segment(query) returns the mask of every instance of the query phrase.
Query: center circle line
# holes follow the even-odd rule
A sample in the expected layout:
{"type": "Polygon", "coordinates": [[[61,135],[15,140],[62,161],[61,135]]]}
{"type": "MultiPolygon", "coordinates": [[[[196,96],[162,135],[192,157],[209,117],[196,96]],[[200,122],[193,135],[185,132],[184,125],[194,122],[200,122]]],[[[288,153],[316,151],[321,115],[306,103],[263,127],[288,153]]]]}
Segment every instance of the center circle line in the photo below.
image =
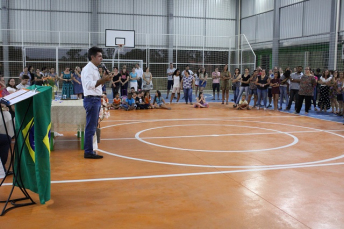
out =
{"type": "Polygon", "coordinates": [[[165,126],[155,127],[147,129],[140,131],[135,134],[135,138],[140,141],[146,144],[152,145],[158,147],[176,150],[188,151],[203,152],[207,152],[228,153],[235,153],[254,152],[258,152],[276,150],[289,147],[294,145],[298,143],[298,138],[291,134],[280,131],[261,127],[243,126],[225,124],[189,124],[185,125],[177,125],[165,126]],[[180,148],[161,145],[149,142],[140,137],[140,134],[147,131],[157,129],[172,127],[182,127],[189,126],[229,126],[240,127],[256,129],[261,129],[269,131],[273,131],[275,133],[285,134],[293,138],[293,142],[289,144],[283,146],[265,149],[247,150],[210,150],[194,149],[180,148]]]}

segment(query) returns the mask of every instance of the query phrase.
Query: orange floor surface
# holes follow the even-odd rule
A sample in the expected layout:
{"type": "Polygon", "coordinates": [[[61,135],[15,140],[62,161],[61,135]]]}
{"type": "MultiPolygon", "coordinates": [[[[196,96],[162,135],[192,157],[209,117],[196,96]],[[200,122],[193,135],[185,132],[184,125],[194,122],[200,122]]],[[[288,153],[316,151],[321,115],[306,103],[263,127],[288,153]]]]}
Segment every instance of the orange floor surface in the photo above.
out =
{"type": "MultiPolygon", "coordinates": [[[[344,143],[344,129],[342,124],[308,117],[282,113],[277,111],[235,110],[230,106],[213,103],[209,108],[197,109],[185,104],[171,104],[172,110],[111,111],[111,117],[101,123],[101,140],[98,153],[105,157],[99,160],[84,159],[79,140],[74,133],[67,132],[62,136],[55,139],[55,150],[51,154],[51,200],[44,205],[39,204],[38,194],[29,192],[37,204],[12,210],[0,218],[0,229],[16,228],[179,228],[344,228],[344,143]]],[[[11,176],[0,189],[0,199],[6,199],[10,190],[11,176]]],[[[17,189],[14,196],[20,196],[17,189]]]]}

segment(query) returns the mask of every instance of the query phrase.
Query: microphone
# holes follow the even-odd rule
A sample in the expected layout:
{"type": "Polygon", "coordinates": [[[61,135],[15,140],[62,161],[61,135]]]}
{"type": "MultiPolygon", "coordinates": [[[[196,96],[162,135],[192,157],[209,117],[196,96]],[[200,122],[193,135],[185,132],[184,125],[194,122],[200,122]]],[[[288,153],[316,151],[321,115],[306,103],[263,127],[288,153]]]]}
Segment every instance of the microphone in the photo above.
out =
{"type": "Polygon", "coordinates": [[[107,68],[104,64],[101,64],[102,69],[108,74],[110,74],[109,70],[107,68]]]}

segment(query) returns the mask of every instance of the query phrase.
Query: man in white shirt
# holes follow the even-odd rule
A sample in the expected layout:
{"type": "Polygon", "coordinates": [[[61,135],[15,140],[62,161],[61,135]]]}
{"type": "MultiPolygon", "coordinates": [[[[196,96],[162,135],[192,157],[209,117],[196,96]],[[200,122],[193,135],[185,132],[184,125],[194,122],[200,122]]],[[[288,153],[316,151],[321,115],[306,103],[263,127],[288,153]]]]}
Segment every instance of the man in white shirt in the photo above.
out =
{"type": "Polygon", "coordinates": [[[168,99],[169,93],[171,88],[173,88],[173,74],[175,70],[174,66],[173,68],[173,63],[170,63],[170,67],[167,70],[168,83],[167,84],[167,94],[166,99],[168,99]]]}
{"type": "Polygon", "coordinates": [[[138,89],[140,92],[142,89],[142,78],[143,72],[142,67],[141,69],[138,63],[135,65],[135,72],[137,73],[137,77],[138,89]]]}
{"type": "Polygon", "coordinates": [[[90,62],[83,68],[81,75],[84,94],[84,107],[86,111],[86,126],[85,130],[84,153],[84,158],[91,159],[99,159],[104,157],[100,155],[97,155],[93,148],[93,140],[96,130],[98,123],[99,116],[99,112],[101,107],[102,87],[106,82],[111,80],[110,74],[104,73],[102,78],[100,78],[98,67],[103,59],[102,56],[102,49],[97,47],[93,47],[88,50],[88,58],[90,62]]]}

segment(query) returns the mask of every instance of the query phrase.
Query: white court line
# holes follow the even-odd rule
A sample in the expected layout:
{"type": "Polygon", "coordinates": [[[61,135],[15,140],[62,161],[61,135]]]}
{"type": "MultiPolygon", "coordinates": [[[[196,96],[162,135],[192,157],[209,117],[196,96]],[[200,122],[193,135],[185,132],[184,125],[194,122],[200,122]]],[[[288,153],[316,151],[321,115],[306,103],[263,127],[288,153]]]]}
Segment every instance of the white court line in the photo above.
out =
{"type": "MultiPolygon", "coordinates": [[[[287,134],[300,133],[312,133],[321,132],[325,132],[327,131],[322,131],[318,130],[320,131],[299,131],[285,132],[281,132],[263,133],[246,133],[228,134],[220,134],[202,135],[197,135],[179,136],[172,136],[154,137],[141,137],[141,139],[157,139],[184,138],[188,138],[207,137],[213,137],[230,136],[234,136],[239,135],[237,136],[246,135],[269,135],[282,134],[289,133],[287,134]]],[[[103,140],[134,140],[137,138],[109,138],[107,139],[100,139],[103,140]]],[[[336,131],[344,131],[344,130],[333,130],[336,131]]]]}
{"type": "Polygon", "coordinates": [[[227,120],[231,120],[235,119],[235,120],[243,118],[253,119],[260,118],[281,118],[285,117],[294,118],[301,117],[299,116],[294,115],[290,115],[288,116],[262,116],[244,117],[237,117],[219,118],[214,118],[212,119],[208,118],[204,118],[186,119],[143,119],[137,120],[133,119],[129,120],[103,120],[102,123],[105,122],[113,122],[122,121],[143,122],[147,122],[164,121],[180,121],[193,120],[197,121],[198,120],[221,120],[219,121],[227,120]]]}
{"type": "MultiPolygon", "coordinates": [[[[212,166],[206,165],[188,164],[168,162],[149,160],[121,155],[112,153],[99,149],[98,150],[98,151],[114,156],[130,160],[145,162],[152,163],[177,166],[199,167],[226,168],[226,169],[231,168],[257,168],[268,167],[268,165],[265,166],[218,166],[214,165],[212,166]]],[[[321,160],[308,162],[300,163],[295,163],[280,165],[269,165],[270,166],[274,166],[278,167],[283,166],[296,166],[303,165],[316,164],[333,161],[344,158],[344,154],[341,155],[336,157],[321,160]]],[[[259,121],[255,121],[241,120],[241,122],[251,122],[255,123],[272,124],[280,125],[285,126],[290,126],[318,131],[323,131],[323,130],[307,127],[295,125],[281,123],[267,122],[259,121]]],[[[344,136],[330,132],[327,132],[327,133],[339,136],[339,137],[344,138],[344,136]]],[[[236,121],[234,120],[225,120],[228,121],[236,121]]],[[[302,117],[300,116],[294,116],[297,117],[302,117]]],[[[117,126],[115,125],[110,125],[113,126],[117,126]]]]}
{"type": "MultiPolygon", "coordinates": [[[[204,175],[225,174],[235,173],[248,172],[267,171],[271,170],[292,169],[302,168],[317,167],[331,166],[338,165],[344,165],[344,162],[339,162],[337,163],[319,164],[315,164],[298,166],[294,166],[272,167],[265,168],[251,169],[244,169],[240,170],[222,171],[208,172],[190,173],[173,174],[155,175],[140,176],[126,177],[104,178],[91,179],[69,180],[51,181],[51,184],[72,183],[92,182],[107,181],[127,180],[144,179],[161,178],[176,177],[195,176],[204,175]]],[[[4,183],[1,185],[7,186],[12,185],[12,183],[4,183]]]]}
{"type": "MultiPolygon", "coordinates": [[[[293,114],[296,116],[302,117],[306,117],[315,119],[319,120],[332,122],[337,123],[343,124],[344,120],[341,122],[330,120],[320,118],[311,116],[304,114],[293,114]]],[[[281,111],[279,111],[284,113],[286,114],[290,114],[289,112],[281,111]]],[[[326,115],[318,115],[316,116],[329,117],[326,115]]]]}

